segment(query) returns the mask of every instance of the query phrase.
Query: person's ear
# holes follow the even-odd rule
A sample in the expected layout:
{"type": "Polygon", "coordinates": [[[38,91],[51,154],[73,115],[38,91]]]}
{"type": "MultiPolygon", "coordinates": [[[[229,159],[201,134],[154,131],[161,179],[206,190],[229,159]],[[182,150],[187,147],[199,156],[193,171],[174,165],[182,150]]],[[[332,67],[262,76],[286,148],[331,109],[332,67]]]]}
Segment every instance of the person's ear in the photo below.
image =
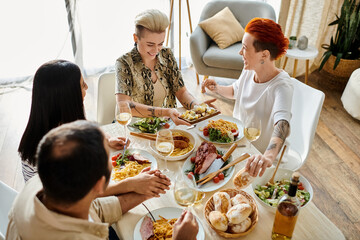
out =
{"type": "Polygon", "coordinates": [[[264,60],[268,58],[270,58],[270,51],[269,50],[266,50],[262,51],[262,57],[264,60]]]}
{"type": "Polygon", "coordinates": [[[106,180],[105,176],[102,176],[96,183],[94,187],[93,188],[94,192],[98,195],[102,195],[103,194],[105,189],[106,189],[106,180]]]}
{"type": "Polygon", "coordinates": [[[134,32],[133,36],[134,42],[137,43],[138,41],[138,37],[134,32]]]}

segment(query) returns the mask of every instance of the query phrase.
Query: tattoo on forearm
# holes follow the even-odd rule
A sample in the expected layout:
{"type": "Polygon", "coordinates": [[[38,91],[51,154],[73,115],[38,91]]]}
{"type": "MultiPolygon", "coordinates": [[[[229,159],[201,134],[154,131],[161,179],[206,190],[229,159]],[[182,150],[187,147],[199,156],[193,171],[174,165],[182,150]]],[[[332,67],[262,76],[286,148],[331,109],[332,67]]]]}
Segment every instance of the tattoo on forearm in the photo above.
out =
{"type": "Polygon", "coordinates": [[[192,104],[193,104],[195,100],[192,100],[190,103],[188,108],[191,109],[192,108],[192,104]]]}
{"type": "Polygon", "coordinates": [[[288,137],[289,133],[290,127],[289,123],[285,120],[281,120],[275,125],[274,130],[272,137],[276,137],[280,138],[284,142],[287,137],[288,137]]]}
{"type": "Polygon", "coordinates": [[[154,107],[150,107],[147,109],[151,114],[151,116],[155,117],[155,108],[154,107]]]}
{"type": "Polygon", "coordinates": [[[134,110],[141,116],[146,116],[140,112],[136,107],[136,104],[133,102],[129,102],[129,106],[131,110],[133,109],[134,110]]]}
{"type": "Polygon", "coordinates": [[[276,148],[277,146],[277,144],[272,142],[270,142],[270,143],[266,150],[271,150],[276,148]]]}

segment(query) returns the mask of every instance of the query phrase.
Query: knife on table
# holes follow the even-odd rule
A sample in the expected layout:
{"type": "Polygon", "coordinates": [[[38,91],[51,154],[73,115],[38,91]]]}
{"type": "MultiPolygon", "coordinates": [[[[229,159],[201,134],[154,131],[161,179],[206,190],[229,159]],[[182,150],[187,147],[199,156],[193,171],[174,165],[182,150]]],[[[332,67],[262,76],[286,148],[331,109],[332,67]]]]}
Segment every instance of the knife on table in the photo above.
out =
{"type": "Polygon", "coordinates": [[[220,169],[227,160],[231,155],[236,148],[237,147],[237,143],[233,143],[231,146],[224,155],[220,158],[215,159],[208,169],[204,172],[205,173],[200,174],[199,179],[203,178],[203,177],[220,169]]]}

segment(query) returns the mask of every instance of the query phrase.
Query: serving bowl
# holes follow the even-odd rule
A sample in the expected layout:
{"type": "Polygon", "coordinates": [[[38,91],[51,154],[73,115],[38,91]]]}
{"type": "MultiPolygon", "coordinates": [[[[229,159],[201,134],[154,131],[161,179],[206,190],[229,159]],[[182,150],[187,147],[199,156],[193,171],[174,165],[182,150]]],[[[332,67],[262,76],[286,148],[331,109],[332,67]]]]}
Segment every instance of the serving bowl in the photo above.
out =
{"type": "Polygon", "coordinates": [[[258,221],[258,208],[256,203],[253,197],[249,194],[241,190],[231,189],[226,189],[218,191],[221,192],[225,192],[229,194],[231,198],[237,195],[238,194],[240,194],[244,196],[248,199],[253,210],[249,217],[250,217],[251,221],[251,224],[249,228],[245,232],[241,233],[233,233],[225,232],[218,230],[212,226],[210,222],[209,217],[210,212],[214,211],[215,207],[213,197],[209,198],[209,199],[206,203],[204,211],[205,218],[210,227],[219,235],[225,238],[238,238],[246,235],[250,233],[255,227],[258,221]]]}
{"type": "MultiPolygon", "coordinates": [[[[276,212],[276,207],[271,206],[266,203],[259,198],[254,191],[258,185],[265,185],[270,179],[275,169],[274,167],[273,167],[266,170],[262,177],[256,177],[253,181],[251,185],[255,196],[255,199],[265,208],[270,211],[274,213],[276,212]]],[[[287,169],[282,168],[278,168],[274,181],[274,182],[286,179],[290,180],[292,175],[294,171],[287,169]]],[[[304,187],[306,191],[310,193],[310,198],[309,200],[302,208],[306,207],[311,201],[313,197],[313,189],[310,183],[305,177],[300,174],[300,178],[299,181],[303,183],[302,184],[304,187]]]]}
{"type": "MultiPolygon", "coordinates": [[[[182,160],[188,157],[194,150],[197,144],[197,140],[196,139],[191,133],[184,130],[178,129],[171,129],[172,133],[179,133],[184,136],[188,138],[190,143],[193,145],[192,149],[186,153],[178,156],[169,156],[165,158],[169,161],[175,161],[182,160]]],[[[162,159],[165,157],[160,154],[158,152],[156,148],[156,143],[155,141],[151,141],[150,144],[150,148],[156,156],[162,159]]]]}

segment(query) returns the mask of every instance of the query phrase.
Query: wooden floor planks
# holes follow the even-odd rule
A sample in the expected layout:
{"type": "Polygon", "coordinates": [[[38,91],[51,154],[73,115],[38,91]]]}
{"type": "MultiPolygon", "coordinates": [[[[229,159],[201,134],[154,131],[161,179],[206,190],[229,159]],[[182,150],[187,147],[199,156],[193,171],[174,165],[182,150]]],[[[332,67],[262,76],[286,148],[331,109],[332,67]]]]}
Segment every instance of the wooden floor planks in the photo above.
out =
{"type": "MultiPolygon", "coordinates": [[[[360,121],[353,119],[342,106],[340,92],[331,91],[319,86],[318,82],[322,77],[321,73],[316,71],[309,75],[309,85],[324,91],[326,96],[319,123],[309,157],[306,163],[300,171],[312,184],[314,191],[314,197],[313,201],[316,205],[330,220],[336,224],[348,239],[359,239],[360,233],[360,187],[360,121]]],[[[18,144],[27,122],[31,100],[31,91],[20,89],[0,96],[0,179],[15,189],[20,190],[24,185],[22,177],[20,160],[17,153],[18,144]]],[[[196,83],[195,73],[193,69],[184,69],[182,72],[185,83],[189,91],[200,100],[213,99],[215,95],[201,94],[201,89],[196,83]]],[[[95,93],[97,77],[85,79],[89,86],[85,100],[85,107],[88,119],[95,120],[96,93],[95,93]]],[[[219,99],[214,103],[224,114],[231,115],[233,108],[233,101],[223,101],[221,97],[215,97],[219,99]]],[[[303,76],[297,79],[304,81],[303,76]]]]}

